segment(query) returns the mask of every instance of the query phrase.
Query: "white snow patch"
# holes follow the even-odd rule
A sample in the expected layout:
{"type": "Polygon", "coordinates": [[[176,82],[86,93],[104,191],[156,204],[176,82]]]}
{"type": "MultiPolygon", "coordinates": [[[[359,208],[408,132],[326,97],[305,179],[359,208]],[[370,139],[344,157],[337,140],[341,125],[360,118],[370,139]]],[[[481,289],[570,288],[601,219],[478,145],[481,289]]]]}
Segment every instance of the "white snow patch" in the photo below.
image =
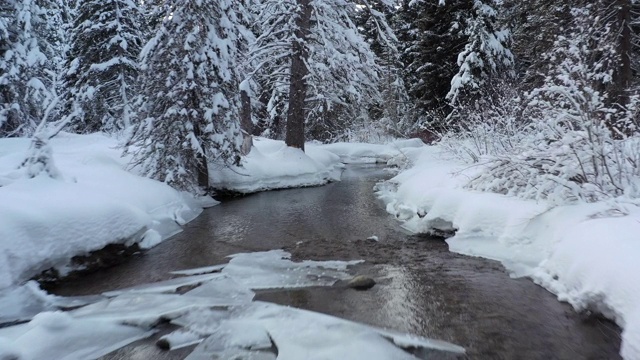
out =
{"type": "Polygon", "coordinates": [[[221,272],[233,278],[236,282],[254,290],[265,289],[294,288],[314,286],[331,286],[339,280],[344,280],[351,277],[345,271],[348,267],[362,262],[361,260],[355,261],[310,261],[294,262],[290,260],[291,254],[282,250],[273,250],[265,252],[245,253],[231,255],[231,261],[221,272]]]}
{"type": "Polygon", "coordinates": [[[635,205],[618,202],[607,202],[554,207],[541,203],[496,194],[471,191],[463,187],[477,169],[446,158],[437,146],[421,148],[413,167],[402,172],[389,181],[377,186],[377,195],[386,202],[387,211],[402,221],[404,227],[416,233],[427,233],[437,231],[456,231],[456,235],[447,240],[451,251],[501,261],[514,277],[528,276],[558,296],[559,300],[569,302],[578,310],[590,310],[598,312],[614,320],[624,329],[621,353],[625,359],[640,359],[640,282],[636,276],[640,271],[640,209],[635,205]]]}

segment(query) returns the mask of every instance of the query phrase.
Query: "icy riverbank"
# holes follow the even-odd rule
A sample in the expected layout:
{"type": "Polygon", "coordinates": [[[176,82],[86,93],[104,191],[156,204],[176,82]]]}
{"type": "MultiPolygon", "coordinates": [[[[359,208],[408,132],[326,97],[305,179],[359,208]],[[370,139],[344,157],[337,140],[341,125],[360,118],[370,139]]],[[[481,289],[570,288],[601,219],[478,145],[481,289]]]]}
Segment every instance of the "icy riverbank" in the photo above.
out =
{"type": "Polygon", "coordinates": [[[621,353],[625,359],[640,359],[640,282],[634,274],[640,273],[640,264],[637,260],[640,256],[640,210],[636,205],[614,202],[552,207],[545,204],[495,194],[470,191],[462,187],[480,168],[470,168],[453,160],[448,160],[438,147],[425,147],[410,154],[414,166],[378,187],[377,195],[387,204],[387,211],[396,216],[408,230],[418,233],[438,231],[455,231],[456,235],[447,240],[451,251],[474,256],[479,256],[501,261],[513,276],[527,276],[557,295],[559,300],[570,302],[578,311],[587,310],[598,312],[614,320],[624,329],[621,353]]]}

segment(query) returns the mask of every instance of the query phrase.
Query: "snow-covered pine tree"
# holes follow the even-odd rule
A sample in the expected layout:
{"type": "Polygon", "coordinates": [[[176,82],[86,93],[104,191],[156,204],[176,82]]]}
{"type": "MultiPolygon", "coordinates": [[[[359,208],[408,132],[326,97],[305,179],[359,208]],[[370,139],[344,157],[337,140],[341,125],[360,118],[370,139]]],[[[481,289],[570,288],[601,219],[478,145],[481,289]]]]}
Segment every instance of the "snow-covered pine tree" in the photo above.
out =
{"type": "MultiPolygon", "coordinates": [[[[451,80],[458,70],[456,63],[458,55],[467,42],[463,32],[465,14],[470,14],[473,4],[471,0],[448,0],[445,5],[436,0],[403,0],[398,10],[395,25],[400,43],[401,60],[404,71],[404,79],[411,99],[423,113],[431,113],[446,114],[450,112],[450,104],[445,98],[451,87],[451,80]]],[[[437,130],[441,130],[441,125],[431,123],[437,130]]]]}
{"type": "Polygon", "coordinates": [[[97,131],[116,132],[131,125],[139,72],[137,60],[144,40],[144,25],[138,2],[134,0],[87,0],[79,2],[76,12],[76,19],[71,30],[70,39],[71,44],[66,64],[65,85],[70,94],[65,106],[68,113],[74,108],[80,109],[70,125],[74,131],[87,133],[97,131]]]}
{"type": "Polygon", "coordinates": [[[5,136],[26,135],[33,131],[42,118],[45,110],[53,98],[53,88],[57,74],[57,69],[59,58],[59,33],[50,30],[60,25],[60,4],[55,0],[29,0],[15,1],[11,0],[0,5],[0,46],[2,54],[0,58],[0,135],[5,136]]]}
{"type": "MultiPolygon", "coordinates": [[[[267,77],[256,82],[267,85],[262,88],[270,92],[267,109],[271,113],[286,111],[287,117],[288,146],[304,148],[305,132],[317,139],[328,139],[345,128],[344,121],[355,119],[362,111],[381,99],[378,85],[381,69],[369,45],[362,36],[353,21],[357,5],[355,1],[341,0],[318,1],[314,0],[263,0],[260,7],[258,22],[262,31],[251,51],[258,66],[254,74],[267,77]]],[[[382,15],[380,21],[385,21],[382,15]]]]}
{"type": "Polygon", "coordinates": [[[464,20],[466,24],[463,33],[467,38],[467,42],[463,50],[459,53],[457,61],[458,71],[451,81],[451,87],[445,98],[454,106],[465,101],[461,96],[467,97],[467,101],[481,96],[480,92],[489,90],[487,86],[492,78],[498,78],[502,75],[507,78],[516,76],[513,71],[514,58],[509,48],[510,42],[510,30],[498,28],[497,20],[498,14],[495,7],[501,5],[492,0],[486,1],[474,0],[472,16],[464,20]]]}
{"type": "Polygon", "coordinates": [[[238,164],[241,139],[238,118],[239,101],[238,90],[237,41],[240,41],[234,4],[234,0],[186,0],[172,2],[164,19],[156,34],[144,47],[141,56],[143,72],[141,82],[146,84],[141,91],[144,101],[139,112],[140,122],[134,125],[127,152],[134,154],[132,165],[139,165],[146,175],[165,182],[179,189],[197,192],[208,186],[209,163],[238,164]]]}
{"type": "Polygon", "coordinates": [[[19,123],[11,113],[7,107],[13,96],[8,80],[9,76],[9,64],[8,60],[11,55],[12,49],[17,33],[15,19],[16,18],[15,11],[16,11],[14,2],[10,1],[3,1],[0,5],[0,136],[5,136],[14,132],[15,128],[19,127],[19,123]]]}
{"type": "Polygon", "coordinates": [[[354,135],[359,141],[367,141],[368,137],[375,136],[375,132],[381,132],[379,136],[406,136],[417,132],[419,124],[416,120],[416,107],[410,100],[406,85],[403,78],[403,68],[399,51],[400,44],[392,29],[381,29],[385,24],[377,20],[383,15],[387,23],[392,28],[396,26],[399,20],[396,7],[397,3],[386,0],[369,0],[360,10],[356,12],[354,21],[378,58],[378,62],[382,68],[380,90],[382,94],[383,102],[371,108],[369,112],[369,118],[374,120],[374,122],[363,123],[359,132],[363,135],[351,132],[352,139],[354,135]]]}

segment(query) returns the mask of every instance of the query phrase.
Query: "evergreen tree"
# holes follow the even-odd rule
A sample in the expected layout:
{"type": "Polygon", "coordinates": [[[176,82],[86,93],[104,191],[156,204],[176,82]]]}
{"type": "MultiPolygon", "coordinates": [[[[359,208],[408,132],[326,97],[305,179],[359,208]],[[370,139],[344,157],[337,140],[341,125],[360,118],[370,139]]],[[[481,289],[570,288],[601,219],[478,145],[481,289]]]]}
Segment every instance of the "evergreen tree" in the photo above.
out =
{"type": "Polygon", "coordinates": [[[414,1],[404,0],[398,11],[397,31],[401,46],[401,60],[404,70],[404,78],[411,99],[422,112],[439,112],[444,114],[450,111],[449,103],[445,98],[451,87],[451,81],[458,70],[457,63],[458,54],[465,48],[466,38],[461,36],[464,29],[464,14],[471,13],[472,5],[471,0],[449,0],[444,6],[435,0],[420,0],[414,1]]]}
{"type": "Polygon", "coordinates": [[[44,110],[53,99],[55,80],[57,76],[56,61],[56,45],[49,42],[56,40],[49,30],[53,27],[50,23],[58,19],[55,15],[59,13],[58,5],[55,1],[35,0],[24,0],[7,3],[0,11],[4,14],[0,31],[3,35],[3,56],[0,61],[0,134],[4,136],[24,135],[33,131],[43,116],[44,110]],[[46,17],[47,12],[54,16],[50,18],[46,17]]]}
{"type": "Polygon", "coordinates": [[[135,125],[127,151],[134,154],[134,164],[140,165],[144,173],[151,177],[165,182],[177,188],[196,192],[208,186],[208,162],[239,164],[240,132],[238,121],[239,98],[238,89],[237,43],[241,40],[233,0],[186,0],[173,2],[156,34],[143,49],[141,58],[143,70],[141,81],[145,85],[141,92],[144,100],[139,112],[140,122],[135,125]]]}
{"type": "Polygon", "coordinates": [[[66,66],[65,85],[70,93],[66,106],[67,114],[76,111],[71,126],[76,132],[90,132],[101,131],[114,132],[132,125],[134,98],[137,91],[136,84],[139,72],[137,59],[144,39],[143,26],[140,8],[135,0],[87,0],[80,2],[76,11],[76,17],[70,38],[71,45],[66,66]]]}
{"type": "Polygon", "coordinates": [[[286,1],[264,0],[260,5],[258,22],[262,30],[252,50],[255,62],[260,65],[255,71],[256,76],[264,76],[265,78],[257,80],[269,94],[267,109],[270,114],[277,115],[285,112],[287,116],[287,143],[291,146],[304,148],[305,133],[316,139],[327,139],[344,130],[348,123],[381,99],[378,84],[382,70],[373,52],[353,21],[357,7],[354,2],[343,0],[319,1],[286,1]]]}
{"type": "Polygon", "coordinates": [[[474,0],[473,15],[466,20],[464,35],[468,38],[464,49],[458,56],[457,63],[459,67],[458,71],[451,81],[451,87],[445,98],[454,106],[461,101],[460,97],[462,93],[471,100],[484,96],[490,96],[488,85],[492,77],[514,77],[513,69],[514,61],[513,55],[509,49],[510,41],[510,31],[497,28],[497,18],[498,14],[493,6],[478,0],[474,0]]]}

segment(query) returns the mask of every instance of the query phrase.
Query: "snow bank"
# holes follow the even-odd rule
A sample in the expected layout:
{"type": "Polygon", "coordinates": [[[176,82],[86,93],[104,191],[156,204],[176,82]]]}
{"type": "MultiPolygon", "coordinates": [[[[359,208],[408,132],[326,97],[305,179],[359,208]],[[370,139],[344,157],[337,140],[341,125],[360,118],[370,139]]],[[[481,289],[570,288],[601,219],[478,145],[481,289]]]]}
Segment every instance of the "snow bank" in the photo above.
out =
{"type": "Polygon", "coordinates": [[[425,147],[415,159],[413,167],[399,174],[388,182],[378,185],[377,192],[387,205],[387,211],[396,216],[406,228],[414,232],[456,231],[456,235],[447,240],[451,251],[501,261],[514,277],[528,276],[558,296],[559,300],[569,302],[578,310],[596,311],[614,320],[624,329],[621,353],[625,359],[640,359],[640,281],[636,275],[640,273],[640,208],[633,205],[613,202],[554,207],[545,204],[489,193],[483,193],[463,189],[463,185],[480,170],[447,159],[437,147],[425,147]]]}
{"type": "Polygon", "coordinates": [[[250,152],[243,160],[242,167],[227,168],[215,165],[210,167],[210,183],[212,187],[244,193],[250,193],[267,190],[297,187],[322,185],[332,181],[339,181],[343,167],[344,167],[337,156],[312,144],[306,145],[306,152],[286,146],[284,142],[257,137],[253,140],[254,144],[250,152]]]}
{"type": "Polygon", "coordinates": [[[125,170],[128,159],[120,158],[121,150],[117,148],[117,140],[99,134],[77,135],[62,133],[51,141],[54,160],[64,179],[55,180],[43,175],[30,179],[25,178],[16,170],[23,159],[31,141],[24,138],[0,139],[0,289],[29,278],[48,268],[57,267],[62,270],[73,256],[86,254],[111,243],[138,242],[144,247],[149,247],[180,231],[180,226],[194,218],[202,211],[202,207],[216,204],[212,199],[197,200],[160,182],[138,176],[125,170]]]}
{"type": "Polygon", "coordinates": [[[348,164],[377,163],[385,163],[394,158],[405,156],[406,150],[419,148],[425,145],[420,139],[408,139],[406,140],[398,140],[385,145],[379,144],[355,143],[338,143],[318,145],[319,148],[337,154],[343,162],[348,164]]]}

